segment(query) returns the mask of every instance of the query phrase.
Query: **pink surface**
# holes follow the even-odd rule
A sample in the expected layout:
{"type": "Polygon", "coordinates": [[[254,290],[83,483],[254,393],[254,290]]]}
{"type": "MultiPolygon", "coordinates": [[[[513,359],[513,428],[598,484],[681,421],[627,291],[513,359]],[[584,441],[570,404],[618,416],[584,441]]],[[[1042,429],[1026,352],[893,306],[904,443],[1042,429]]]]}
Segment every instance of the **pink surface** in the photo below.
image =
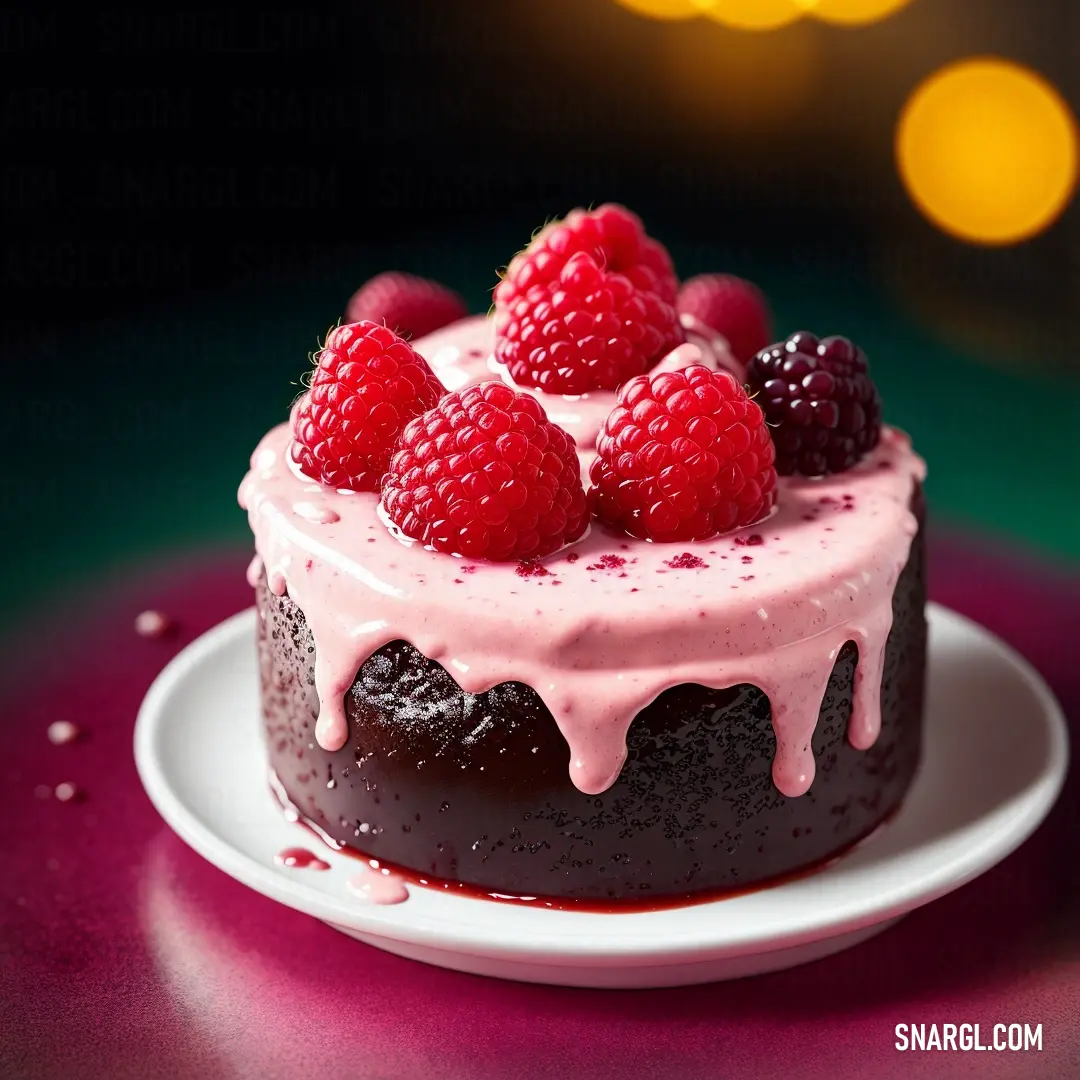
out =
{"type": "MultiPolygon", "coordinates": [[[[351,1076],[396,1078],[427,1077],[679,1077],[1080,1077],[1080,789],[1074,768],[1058,806],[1033,839],[997,869],[847,953],[795,970],[736,983],[661,991],[611,992],[534,987],[451,973],[380,953],[245,889],[189,851],[160,821],[139,786],[131,755],[132,722],[144,692],[161,665],[182,645],[251,600],[243,569],[250,551],[183,562],[74,600],[67,614],[55,611],[3,651],[5,752],[0,767],[7,812],[0,826],[5,863],[0,887],[0,1076],[58,1078],[351,1076]],[[1043,1053],[900,1053],[893,1049],[895,1023],[980,1022],[985,1033],[995,1022],[1043,1024],[1043,1053]],[[140,638],[132,626],[137,613],[153,607],[177,620],[174,635],[140,638]],[[64,746],[49,742],[49,723],[72,720],[85,734],[64,746]],[[50,792],[63,781],[75,784],[83,797],[62,803],[50,792]]],[[[1048,678],[1072,719],[1074,746],[1080,743],[1080,671],[1074,650],[1080,583],[950,542],[934,545],[933,596],[984,623],[1019,648],[1048,678]]]]}

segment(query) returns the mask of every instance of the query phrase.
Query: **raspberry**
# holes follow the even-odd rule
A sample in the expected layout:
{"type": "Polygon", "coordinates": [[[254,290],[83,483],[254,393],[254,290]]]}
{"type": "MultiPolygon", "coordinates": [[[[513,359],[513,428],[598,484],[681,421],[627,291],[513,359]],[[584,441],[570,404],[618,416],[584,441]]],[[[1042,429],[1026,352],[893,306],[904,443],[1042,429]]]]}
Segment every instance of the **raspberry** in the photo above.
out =
{"type": "Polygon", "coordinates": [[[867,360],[862,350],[843,337],[819,338],[801,331],[778,344],[762,350],[748,363],[747,382],[756,394],[771,426],[777,454],[776,465],[780,475],[817,476],[841,472],[853,466],[880,441],[881,402],[876,388],[869,375],[867,360]]]}
{"type": "Polygon", "coordinates": [[[539,559],[578,538],[586,528],[588,516],[574,441],[568,433],[548,420],[538,400],[499,381],[488,381],[448,394],[436,406],[407,424],[383,484],[382,505],[386,517],[405,535],[441,552],[496,561],[539,559]]]}
{"type": "Polygon", "coordinates": [[[438,282],[401,272],[385,272],[370,279],[355,292],[348,302],[345,319],[349,322],[369,321],[386,325],[400,335],[414,339],[422,337],[466,316],[468,311],[463,299],[455,292],[438,282]]]}
{"type": "Polygon", "coordinates": [[[691,278],[682,285],[678,295],[677,306],[678,313],[692,315],[724,337],[727,341],[734,356],[743,364],[773,341],[770,313],[764,295],[754,284],[732,275],[720,274],[706,274],[691,278]]]}
{"type": "Polygon", "coordinates": [[[646,234],[641,220],[624,206],[609,203],[592,210],[574,209],[564,219],[549,224],[535,234],[528,247],[513,258],[494,292],[496,305],[508,305],[517,297],[536,285],[551,285],[557,281],[567,260],[577,253],[587,253],[605,272],[621,274],[629,279],[636,289],[657,294],[667,304],[675,304],[678,282],[669,253],[663,245],[646,234]]]}
{"type": "Polygon", "coordinates": [[[291,453],[303,474],[337,489],[378,491],[400,433],[410,420],[436,404],[444,389],[423,358],[388,327],[365,321],[340,326],[331,331],[318,356],[309,389],[297,402],[292,411],[293,440],[291,453]]]}
{"type": "Polygon", "coordinates": [[[576,395],[599,389],[613,390],[627,380],[646,371],[684,339],[675,309],[654,293],[638,288],[627,275],[602,269],[591,253],[578,252],[565,261],[556,280],[532,285],[509,300],[496,300],[496,358],[506,365],[513,380],[520,385],[532,385],[553,393],[576,395]]]}
{"type": "Polygon", "coordinates": [[[597,442],[598,455],[590,469],[592,505],[599,519],[638,537],[655,541],[701,540],[760,521],[775,502],[774,448],[761,412],[732,374],[694,365],[680,371],[635,377],[621,389],[597,442]]]}

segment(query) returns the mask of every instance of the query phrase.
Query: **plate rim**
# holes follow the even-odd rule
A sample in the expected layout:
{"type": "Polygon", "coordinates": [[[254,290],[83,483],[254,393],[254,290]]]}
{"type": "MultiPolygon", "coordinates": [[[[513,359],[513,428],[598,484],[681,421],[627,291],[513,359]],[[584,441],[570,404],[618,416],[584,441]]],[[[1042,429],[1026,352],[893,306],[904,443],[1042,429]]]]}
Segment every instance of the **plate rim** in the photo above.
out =
{"type": "MultiPolygon", "coordinates": [[[[802,918],[776,928],[745,928],[741,934],[724,936],[720,919],[711,939],[698,928],[680,933],[667,926],[640,927],[634,938],[603,933],[602,925],[630,931],[641,918],[652,919],[678,910],[614,913],[610,918],[595,912],[569,913],[591,921],[586,930],[540,925],[526,939],[519,930],[499,928],[497,920],[484,924],[408,915],[408,904],[386,909],[335,898],[262,863],[215,832],[174,790],[156,748],[160,718],[175,688],[211,656],[249,634],[253,643],[256,612],[252,606],[223,620],[185,646],[156,676],[139,707],[134,730],[134,755],[139,778],[152,804],[168,826],[193,850],[238,881],[273,900],[321,920],[380,937],[448,951],[506,959],[541,960],[566,966],[663,964],[692,957],[703,960],[770,951],[842,934],[905,914],[964,885],[1013,853],[1043,822],[1060,794],[1068,769],[1069,741],[1064,714],[1055,696],[1033,665],[1002,639],[973,620],[941,604],[927,602],[931,656],[935,623],[952,621],[961,629],[981,637],[1030,689],[1041,706],[1041,721],[1048,730],[1049,758],[1038,778],[1019,795],[976,820],[983,822],[994,814],[1007,820],[983,844],[970,846],[937,872],[912,881],[903,877],[869,905],[864,892],[823,909],[811,904],[802,918]],[[1023,813],[1010,815],[1005,811],[1015,800],[1023,803],[1023,813]]],[[[446,896],[447,903],[503,908],[497,901],[446,896]]],[[[707,910],[729,902],[724,898],[692,906],[707,910]]],[[[747,894],[744,899],[785,887],[784,883],[747,894]]],[[[539,908],[531,910],[537,921],[555,913],[539,908]]]]}

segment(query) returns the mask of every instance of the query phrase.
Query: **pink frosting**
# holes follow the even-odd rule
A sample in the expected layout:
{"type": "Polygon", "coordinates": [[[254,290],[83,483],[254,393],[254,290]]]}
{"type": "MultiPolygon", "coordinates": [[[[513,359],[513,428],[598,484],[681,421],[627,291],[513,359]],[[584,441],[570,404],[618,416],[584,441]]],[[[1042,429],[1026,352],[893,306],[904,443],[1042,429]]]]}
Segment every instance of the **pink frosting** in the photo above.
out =
{"type": "MultiPolygon", "coordinates": [[[[625,758],[627,728],[636,714],[666,688],[686,682],[721,688],[749,682],[768,694],[777,742],[772,776],[781,793],[794,797],[807,791],[815,775],[811,739],[827,682],[839,650],[850,639],[859,647],[849,739],[858,749],[872,746],[880,727],[880,690],[885,643],[891,626],[893,591],[918,526],[909,506],[914,487],[926,472],[905,434],[885,428],[880,446],[851,471],[825,479],[780,478],[777,511],[760,525],[708,541],[663,546],[612,534],[596,523],[583,539],[535,567],[467,562],[392,537],[377,514],[377,495],[325,489],[295,471],[288,460],[289,428],[283,424],[265,435],[239,491],[272,592],[289,595],[304,612],[315,641],[315,679],[321,705],[315,737],[326,750],[340,749],[349,737],[343,699],[364,660],[387,642],[402,638],[447,669],[466,693],[478,694],[508,679],[528,683],[545,702],[568,745],[570,778],[585,793],[600,793],[616,781],[625,758]]],[[[490,323],[472,318],[416,343],[449,387],[489,377],[490,323]]],[[[592,405],[578,416],[576,438],[599,424],[592,405]]],[[[710,346],[693,341],[681,355],[710,346]]]]}

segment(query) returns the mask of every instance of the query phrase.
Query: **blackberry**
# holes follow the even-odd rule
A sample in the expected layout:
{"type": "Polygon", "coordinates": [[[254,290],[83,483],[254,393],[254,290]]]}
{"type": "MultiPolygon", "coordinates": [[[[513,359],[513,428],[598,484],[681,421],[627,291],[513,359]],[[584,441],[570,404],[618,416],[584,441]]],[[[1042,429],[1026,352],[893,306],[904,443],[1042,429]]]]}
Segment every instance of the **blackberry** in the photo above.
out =
{"type": "Polygon", "coordinates": [[[776,449],[776,471],[782,475],[818,476],[842,472],[852,467],[879,442],[881,426],[881,400],[869,375],[866,355],[848,339],[836,336],[820,339],[807,332],[797,332],[782,342],[762,350],[749,361],[746,375],[749,388],[766,416],[776,449]]]}

